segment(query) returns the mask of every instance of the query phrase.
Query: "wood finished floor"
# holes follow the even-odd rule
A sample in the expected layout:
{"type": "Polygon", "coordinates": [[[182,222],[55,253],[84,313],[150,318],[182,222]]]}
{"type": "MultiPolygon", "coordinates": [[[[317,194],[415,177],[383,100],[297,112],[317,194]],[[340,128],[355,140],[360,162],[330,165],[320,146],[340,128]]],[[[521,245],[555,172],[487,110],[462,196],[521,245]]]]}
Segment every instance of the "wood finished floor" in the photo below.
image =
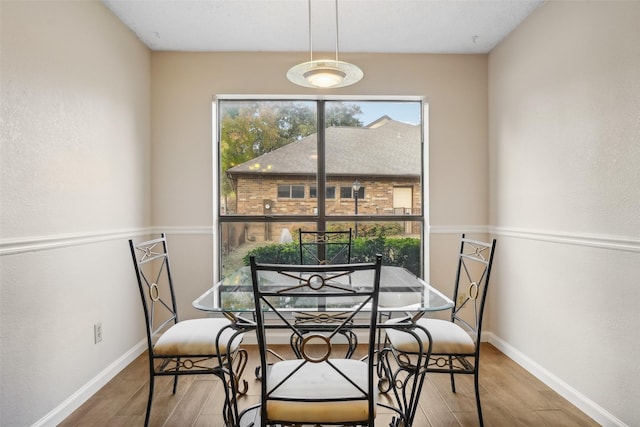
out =
{"type": "MultiPolygon", "coordinates": [[[[489,427],[508,427],[513,426],[549,427],[599,426],[594,421],[516,364],[490,344],[483,344],[480,375],[480,383],[485,425],[489,427]]],[[[141,355],[58,426],[60,427],[101,426],[143,426],[148,392],[148,367],[146,355],[141,355]]],[[[211,427],[223,427],[221,412],[222,408],[223,392],[220,381],[213,375],[203,376],[184,376],[180,378],[177,394],[172,395],[172,379],[167,377],[157,377],[150,426],[211,427]]],[[[452,393],[447,375],[431,374],[423,389],[414,427],[454,427],[478,425],[472,376],[457,376],[457,393],[452,393]]],[[[244,377],[249,383],[250,388],[248,394],[240,398],[240,406],[245,407],[258,401],[259,386],[254,375],[254,368],[259,362],[255,346],[245,346],[249,353],[249,361],[244,377]]],[[[376,420],[376,426],[387,426],[391,415],[381,410],[376,420]]]]}

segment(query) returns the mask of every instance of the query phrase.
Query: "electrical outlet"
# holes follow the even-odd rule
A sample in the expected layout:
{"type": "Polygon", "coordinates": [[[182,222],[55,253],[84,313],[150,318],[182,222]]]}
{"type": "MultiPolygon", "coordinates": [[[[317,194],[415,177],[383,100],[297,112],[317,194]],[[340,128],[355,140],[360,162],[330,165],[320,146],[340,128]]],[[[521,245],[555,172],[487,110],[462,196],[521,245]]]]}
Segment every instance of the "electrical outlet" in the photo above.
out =
{"type": "Polygon", "coordinates": [[[95,344],[96,344],[102,341],[102,327],[101,322],[98,322],[94,324],[94,340],[95,344]]]}

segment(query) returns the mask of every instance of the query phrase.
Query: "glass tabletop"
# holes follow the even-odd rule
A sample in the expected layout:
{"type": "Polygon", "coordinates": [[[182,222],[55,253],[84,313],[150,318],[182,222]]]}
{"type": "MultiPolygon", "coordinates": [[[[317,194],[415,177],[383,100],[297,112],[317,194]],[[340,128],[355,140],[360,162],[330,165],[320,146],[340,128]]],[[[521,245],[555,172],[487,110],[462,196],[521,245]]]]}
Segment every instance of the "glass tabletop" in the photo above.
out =
{"type": "MultiPolygon", "coordinates": [[[[433,287],[404,268],[393,266],[382,266],[380,282],[379,310],[386,312],[414,312],[447,310],[453,307],[453,301],[433,287]]],[[[194,301],[193,305],[196,309],[212,312],[249,312],[254,310],[251,275],[250,267],[246,266],[239,269],[210,288],[194,301]]],[[[295,311],[345,311],[348,307],[335,305],[329,297],[319,305],[315,299],[307,299],[300,297],[275,302],[279,308],[295,311]]],[[[354,287],[371,286],[373,279],[371,271],[358,271],[341,278],[343,283],[354,287]]],[[[265,272],[259,279],[262,285],[273,286],[282,286],[282,277],[277,278],[273,272],[265,272]],[[273,273],[273,277],[268,274],[273,273]]]]}

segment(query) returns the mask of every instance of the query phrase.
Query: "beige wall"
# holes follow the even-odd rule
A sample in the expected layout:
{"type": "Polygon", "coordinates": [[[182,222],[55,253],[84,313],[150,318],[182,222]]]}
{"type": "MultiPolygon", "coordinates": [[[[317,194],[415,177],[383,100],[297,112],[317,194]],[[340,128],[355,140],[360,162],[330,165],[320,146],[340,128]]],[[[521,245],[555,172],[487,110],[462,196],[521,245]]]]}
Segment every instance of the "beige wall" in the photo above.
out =
{"type": "MultiPolygon", "coordinates": [[[[214,96],[223,94],[258,95],[295,95],[424,96],[429,108],[429,215],[433,233],[446,233],[430,245],[432,253],[439,251],[441,241],[456,240],[462,230],[485,232],[488,224],[488,178],[487,55],[409,55],[343,54],[343,59],[357,63],[365,72],[364,80],[354,86],[322,92],[293,85],[284,77],[289,67],[306,59],[306,53],[209,53],[153,52],[152,57],[153,186],[153,223],[160,228],[180,227],[182,231],[197,233],[210,228],[213,223],[213,178],[219,171],[212,171],[213,160],[211,103],[214,96]]],[[[454,252],[447,251],[447,261],[432,266],[431,278],[441,285],[443,291],[450,293],[454,267],[451,256],[454,252]]],[[[212,243],[204,241],[202,247],[188,246],[186,237],[178,244],[190,247],[195,258],[193,264],[210,265],[210,261],[198,254],[210,249],[212,243]]],[[[194,289],[186,291],[189,297],[196,297],[202,283],[209,283],[215,273],[203,271],[204,275],[188,277],[194,289]]],[[[186,303],[184,309],[191,316],[197,315],[186,303]]]]}
{"type": "Polygon", "coordinates": [[[150,52],[100,2],[1,1],[1,151],[0,321],[1,393],[0,426],[54,425],[132,357],[131,352],[143,337],[142,318],[126,238],[143,232],[150,226],[150,52]],[[104,341],[94,345],[93,323],[102,321],[104,341]]]}
{"type": "Polygon", "coordinates": [[[640,349],[640,311],[637,306],[640,296],[640,146],[640,2],[571,2],[551,1],[542,6],[489,55],[490,177],[491,221],[499,238],[489,312],[489,328],[498,344],[506,353],[536,373],[604,425],[640,425],[640,369],[636,359],[640,349]]]}
{"type": "MultiPolygon", "coordinates": [[[[130,327],[141,319],[126,243],[128,236],[145,234],[152,227],[169,231],[175,279],[181,283],[180,302],[183,317],[199,316],[189,304],[213,279],[213,163],[211,101],[216,94],[316,94],[289,84],[283,75],[291,65],[306,59],[305,54],[241,53],[150,53],[99,2],[1,2],[2,167],[0,224],[2,425],[53,425],[138,351],[143,332],[130,327]],[[105,341],[93,345],[93,322],[102,321],[105,341]]],[[[541,377],[605,425],[640,425],[634,402],[639,400],[637,312],[640,241],[639,110],[639,2],[551,2],[540,8],[488,57],[483,55],[342,55],[365,69],[365,80],[351,87],[323,93],[353,95],[423,95],[429,105],[429,151],[430,281],[450,293],[458,234],[463,231],[486,232],[488,225],[499,240],[488,314],[487,336],[510,356],[541,377]]]]}
{"type": "MultiPolygon", "coordinates": [[[[179,303],[183,318],[203,315],[191,308],[191,301],[212,283],[213,165],[211,101],[215,94],[317,94],[292,85],[283,77],[290,66],[305,59],[305,54],[183,53],[151,53],[98,2],[2,2],[2,234],[0,239],[2,330],[2,425],[54,425],[142,350],[143,330],[130,327],[140,322],[141,316],[126,239],[159,230],[168,231],[175,279],[180,284],[179,303]],[[102,321],[104,341],[93,344],[93,322],[102,321]]],[[[430,107],[431,222],[444,241],[457,239],[457,232],[470,226],[484,231],[488,220],[487,185],[487,57],[483,55],[355,55],[348,57],[366,69],[365,81],[334,94],[424,96],[430,107]]],[[[449,284],[451,266],[449,261],[442,269],[449,284]]]]}
{"type": "MultiPolygon", "coordinates": [[[[305,59],[305,53],[197,53],[153,52],[152,57],[152,109],[154,152],[154,183],[158,184],[154,193],[154,223],[168,225],[202,226],[212,224],[212,157],[211,104],[213,96],[220,94],[248,94],[321,95],[315,90],[297,87],[289,82],[284,75],[290,66],[305,59]],[[185,186],[193,191],[180,191],[185,186]]],[[[431,223],[435,225],[454,224],[487,225],[487,162],[487,57],[483,55],[403,55],[345,54],[343,59],[355,62],[365,70],[365,79],[354,86],[330,91],[322,91],[322,95],[403,95],[424,96],[430,107],[430,166],[432,202],[430,207],[431,223]],[[452,192],[466,197],[450,197],[452,192]]]]}
{"type": "MultiPolygon", "coordinates": [[[[291,65],[306,59],[305,54],[229,53],[150,53],[99,2],[1,2],[2,170],[0,264],[2,425],[52,425],[137,352],[144,332],[130,327],[142,320],[125,238],[146,233],[150,226],[169,231],[174,276],[181,285],[180,302],[184,317],[196,316],[189,303],[213,281],[213,211],[211,101],[215,94],[315,94],[310,90],[290,85],[283,76],[291,65]],[[102,321],[105,341],[93,345],[93,322],[102,321]]],[[[640,239],[638,120],[639,115],[639,2],[551,2],[544,5],[490,55],[342,55],[365,69],[365,79],[357,85],[327,93],[354,95],[420,95],[429,103],[429,150],[430,280],[449,294],[459,231],[485,232],[488,225],[499,239],[486,335],[506,352],[586,410],[605,425],[640,425],[634,402],[639,401],[637,312],[640,239]]]]}

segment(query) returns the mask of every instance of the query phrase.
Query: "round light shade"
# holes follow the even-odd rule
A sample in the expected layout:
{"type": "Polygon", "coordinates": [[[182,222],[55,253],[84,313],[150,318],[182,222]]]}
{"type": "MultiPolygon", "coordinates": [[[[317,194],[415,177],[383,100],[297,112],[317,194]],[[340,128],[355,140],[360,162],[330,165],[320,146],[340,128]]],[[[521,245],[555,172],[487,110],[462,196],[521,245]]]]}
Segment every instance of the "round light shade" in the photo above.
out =
{"type": "Polygon", "coordinates": [[[317,60],[301,63],[291,68],[287,73],[287,78],[292,82],[301,86],[315,88],[337,88],[351,85],[361,80],[364,74],[362,70],[357,66],[353,64],[345,62],[332,60],[317,60]]]}

